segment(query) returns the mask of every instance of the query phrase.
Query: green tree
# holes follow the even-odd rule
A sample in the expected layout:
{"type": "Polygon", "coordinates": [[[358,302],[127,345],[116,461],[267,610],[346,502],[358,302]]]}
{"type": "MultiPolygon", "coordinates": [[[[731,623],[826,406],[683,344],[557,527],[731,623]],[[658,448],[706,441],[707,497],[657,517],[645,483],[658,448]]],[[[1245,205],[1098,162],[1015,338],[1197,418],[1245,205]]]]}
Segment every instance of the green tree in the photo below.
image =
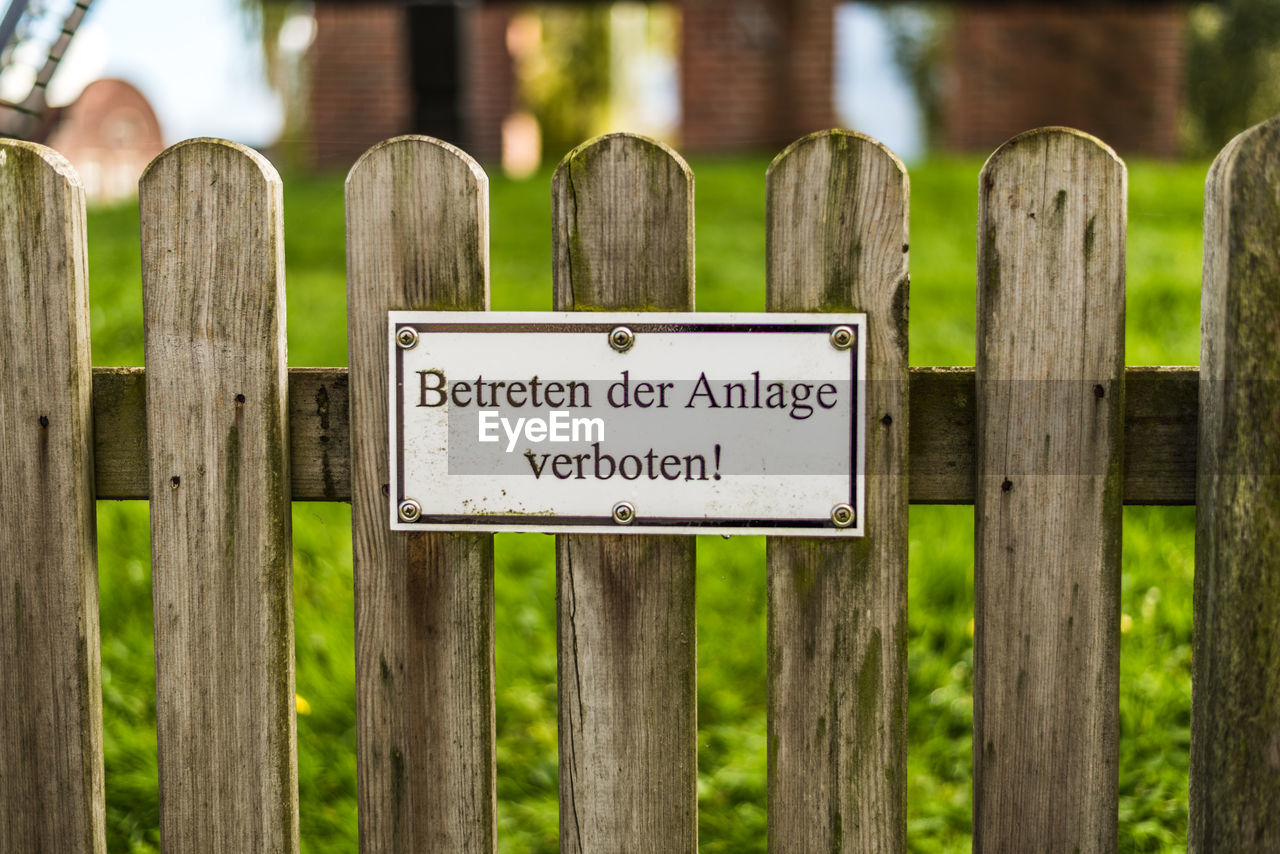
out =
{"type": "Polygon", "coordinates": [[[921,113],[925,142],[931,150],[939,143],[944,112],[943,71],[952,16],[948,8],[936,3],[915,3],[885,2],[880,4],[889,33],[894,60],[903,77],[913,90],[921,113]]]}
{"type": "Polygon", "coordinates": [[[278,155],[288,164],[295,165],[302,163],[308,132],[304,58],[285,54],[280,47],[281,30],[290,17],[301,12],[306,7],[295,0],[238,0],[243,23],[251,37],[256,38],[261,46],[264,73],[269,86],[280,97],[284,116],[284,126],[276,146],[278,155]]]}
{"type": "Polygon", "coordinates": [[[1216,152],[1237,133],[1280,111],[1280,0],[1225,0],[1221,3],[1200,5],[1191,10],[1189,18],[1186,101],[1188,114],[1187,143],[1192,152],[1204,154],[1216,152]]]}
{"type": "Polygon", "coordinates": [[[537,119],[541,132],[544,161],[558,161],[568,150],[601,131],[608,116],[611,80],[609,8],[605,6],[580,7],[549,5],[536,7],[531,12],[539,23],[540,45],[516,58],[521,99],[537,119]]]}

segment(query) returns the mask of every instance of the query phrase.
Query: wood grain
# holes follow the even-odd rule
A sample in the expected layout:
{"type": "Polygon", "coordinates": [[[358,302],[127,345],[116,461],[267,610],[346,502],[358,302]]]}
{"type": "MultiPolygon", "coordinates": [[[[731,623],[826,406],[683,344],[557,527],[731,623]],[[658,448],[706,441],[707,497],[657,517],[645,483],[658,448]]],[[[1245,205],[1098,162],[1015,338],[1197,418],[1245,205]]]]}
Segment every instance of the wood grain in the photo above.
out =
{"type": "Polygon", "coordinates": [[[867,313],[866,536],[848,541],[769,537],[767,544],[768,578],[769,782],[768,830],[770,851],[904,851],[906,843],[907,527],[907,322],[908,178],[902,163],[882,145],[860,134],[829,130],[798,140],[774,160],[767,175],[767,305],[773,311],[863,311],[867,313]]]}
{"type": "MultiPolygon", "coordinates": [[[[1192,505],[1195,501],[1198,375],[1196,367],[1131,367],[1126,369],[1124,503],[1131,505],[1192,505]]],[[[909,425],[909,499],[912,504],[973,504],[975,487],[976,410],[974,369],[918,367],[909,371],[909,410],[915,414],[909,425]]],[[[350,501],[348,386],[347,368],[291,368],[289,372],[289,416],[292,492],[297,501],[350,501]]],[[[95,488],[100,499],[146,499],[149,495],[145,418],[145,371],[141,368],[97,368],[93,370],[95,488]]]]}
{"type": "Polygon", "coordinates": [[[297,852],[299,843],[297,791],[289,477],[287,456],[285,306],[281,182],[273,167],[254,151],[223,140],[190,140],[158,155],[140,180],[144,327],[147,365],[146,413],[149,436],[152,556],[162,843],[165,851],[297,852]]]}
{"type": "Polygon", "coordinates": [[[289,372],[288,408],[290,431],[290,468],[294,500],[350,501],[350,422],[348,376],[346,370],[338,373],[322,368],[292,368],[289,372]]]}
{"type": "Polygon", "coordinates": [[[994,153],[980,176],[977,404],[974,732],[974,851],[1114,851],[1117,847],[1119,615],[1124,392],[1124,270],[1126,174],[1124,165],[1109,148],[1082,132],[1044,128],[1016,137],[994,153]]]}
{"type": "MultiPolygon", "coordinates": [[[[562,851],[695,851],[697,843],[696,764],[696,717],[695,538],[567,535],[557,537],[558,672],[560,769],[560,847],[562,851]]],[[[568,154],[553,176],[554,301],[556,309],[693,310],[693,180],[686,163],[668,147],[635,135],[615,134],[594,139],[568,154]]]]}
{"type": "MultiPolygon", "coordinates": [[[[288,419],[291,485],[292,499],[299,501],[350,501],[350,436],[348,368],[302,368],[288,369],[288,419]]],[[[144,368],[93,368],[94,458],[98,498],[148,500],[150,493],[145,402],[146,373],[144,368]]]]}
{"type": "Polygon", "coordinates": [[[93,480],[90,357],[84,190],[67,160],[41,145],[0,140],[0,330],[0,571],[0,693],[5,706],[0,718],[0,851],[105,852],[104,787],[97,572],[93,480]]]}
{"type": "Polygon", "coordinates": [[[351,424],[351,486],[356,610],[357,753],[360,849],[364,852],[491,852],[496,846],[493,662],[493,536],[393,532],[389,528],[387,311],[411,309],[486,309],[488,305],[488,182],[479,165],[459,149],[426,137],[400,137],[371,148],[352,168],[346,187],[351,424]]]}
{"type": "Polygon", "coordinates": [[[1280,265],[1275,249],[1280,240],[1280,121],[1274,119],[1238,135],[1215,160],[1207,180],[1202,308],[1202,358],[1190,772],[1189,850],[1199,852],[1280,851],[1280,562],[1280,434],[1280,317],[1276,307],[1280,265]]]}
{"type": "Polygon", "coordinates": [[[99,368],[92,370],[93,442],[96,492],[99,499],[126,499],[147,500],[150,496],[150,467],[146,415],[146,371],[143,367],[99,368]]]}

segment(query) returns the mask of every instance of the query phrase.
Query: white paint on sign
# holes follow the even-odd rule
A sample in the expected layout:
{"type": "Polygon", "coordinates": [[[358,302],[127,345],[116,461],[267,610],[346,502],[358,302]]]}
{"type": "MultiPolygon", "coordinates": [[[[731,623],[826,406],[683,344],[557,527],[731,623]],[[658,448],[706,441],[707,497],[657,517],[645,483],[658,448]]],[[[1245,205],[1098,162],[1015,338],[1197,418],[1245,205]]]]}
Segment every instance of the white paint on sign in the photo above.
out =
{"type": "Polygon", "coordinates": [[[388,322],[390,427],[390,516],[393,529],[568,532],[705,533],[859,537],[864,527],[865,315],[757,314],[389,312],[388,322]]]}

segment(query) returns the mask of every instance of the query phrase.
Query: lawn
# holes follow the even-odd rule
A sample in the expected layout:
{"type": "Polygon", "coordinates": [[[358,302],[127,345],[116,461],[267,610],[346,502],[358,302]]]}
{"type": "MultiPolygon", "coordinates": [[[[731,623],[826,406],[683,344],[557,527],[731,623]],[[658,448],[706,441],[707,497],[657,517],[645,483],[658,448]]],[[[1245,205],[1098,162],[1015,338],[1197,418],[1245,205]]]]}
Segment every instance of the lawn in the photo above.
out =
{"type": "MultiPolygon", "coordinates": [[[[1194,514],[1190,508],[1128,508],[1125,513],[1122,638],[1120,850],[1169,851],[1185,848],[1190,694],[1191,598],[1194,514]]],[[[973,564],[971,507],[913,507],[910,533],[909,833],[912,852],[970,850],[973,564]]],[[[702,538],[698,547],[698,754],[701,849],[709,853],[765,850],[765,601],[763,540],[702,538]]],[[[356,840],[351,546],[347,505],[294,504],[294,573],[301,829],[304,852],[354,851],[356,840]]],[[[496,545],[497,745],[500,848],[513,852],[557,850],[557,805],[554,562],[552,537],[503,534],[496,545]]],[[[158,850],[152,633],[147,511],[145,503],[101,502],[99,524],[108,844],[112,852],[158,850]]],[[[1208,164],[1131,163],[1127,343],[1128,364],[1196,364],[1203,179],[1208,164]]],[[[977,160],[934,158],[911,168],[911,363],[918,365],[962,365],[974,363],[977,160]]],[[[291,176],[285,182],[290,364],[296,365],[346,364],[342,176],[291,176]]],[[[709,311],[764,309],[764,158],[693,160],[696,177],[698,308],[709,311]]],[[[89,212],[92,333],[95,365],[143,364],[137,208],[128,205],[89,212]]],[[[550,174],[524,181],[491,178],[493,309],[550,309],[550,174]]]]}

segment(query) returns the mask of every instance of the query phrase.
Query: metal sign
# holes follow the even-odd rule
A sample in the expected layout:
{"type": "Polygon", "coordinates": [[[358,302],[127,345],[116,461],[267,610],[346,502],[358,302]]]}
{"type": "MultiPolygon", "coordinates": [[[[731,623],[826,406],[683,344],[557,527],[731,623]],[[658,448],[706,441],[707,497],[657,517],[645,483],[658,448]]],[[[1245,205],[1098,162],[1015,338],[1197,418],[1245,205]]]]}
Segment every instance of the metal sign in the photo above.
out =
{"type": "Polygon", "coordinates": [[[580,533],[702,533],[861,537],[864,529],[865,315],[751,314],[389,312],[390,523],[396,530],[469,530],[580,533]]]}

